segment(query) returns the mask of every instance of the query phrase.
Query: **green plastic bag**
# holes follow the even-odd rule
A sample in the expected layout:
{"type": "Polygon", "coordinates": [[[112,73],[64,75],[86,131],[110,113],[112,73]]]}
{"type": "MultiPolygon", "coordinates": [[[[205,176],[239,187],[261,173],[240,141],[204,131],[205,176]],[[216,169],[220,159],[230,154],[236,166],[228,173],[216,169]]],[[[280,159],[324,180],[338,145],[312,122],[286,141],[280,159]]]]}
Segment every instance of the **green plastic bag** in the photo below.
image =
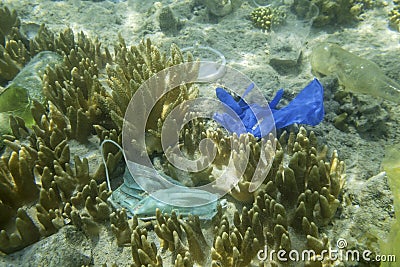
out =
{"type": "Polygon", "coordinates": [[[25,126],[30,126],[35,123],[30,110],[32,99],[41,103],[45,103],[45,98],[43,95],[43,89],[42,76],[47,66],[53,67],[58,63],[62,62],[62,56],[54,52],[48,51],[44,51],[39,53],[34,57],[31,60],[18,74],[0,94],[0,134],[6,134],[10,133],[9,120],[10,115],[21,117],[25,122],[25,126]]]}

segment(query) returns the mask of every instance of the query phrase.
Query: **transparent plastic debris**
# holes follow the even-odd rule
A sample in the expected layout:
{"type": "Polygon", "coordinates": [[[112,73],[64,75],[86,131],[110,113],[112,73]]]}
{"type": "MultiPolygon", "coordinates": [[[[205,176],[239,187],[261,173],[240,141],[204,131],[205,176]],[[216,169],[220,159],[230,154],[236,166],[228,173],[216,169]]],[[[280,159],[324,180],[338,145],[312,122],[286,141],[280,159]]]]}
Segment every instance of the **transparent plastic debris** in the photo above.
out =
{"type": "Polygon", "coordinates": [[[377,64],[367,59],[358,56],[342,48],[338,44],[322,42],[313,47],[310,59],[313,71],[325,75],[332,75],[338,78],[340,84],[343,85],[346,91],[350,91],[356,93],[366,94],[382,98],[395,103],[400,103],[400,84],[388,77],[377,64]]]}
{"type": "MultiPolygon", "coordinates": [[[[155,173],[157,170],[132,162],[127,162],[130,166],[134,171],[135,179],[131,175],[127,167],[123,175],[123,183],[114,190],[107,168],[106,169],[106,177],[108,189],[113,192],[108,200],[115,209],[125,208],[129,217],[136,215],[143,220],[155,219],[155,210],[158,208],[163,212],[170,213],[174,211],[183,216],[196,215],[203,220],[211,220],[217,212],[217,207],[218,203],[224,207],[226,206],[226,199],[218,200],[218,195],[213,194],[203,190],[196,189],[185,187],[177,181],[166,175],[161,173],[155,173]],[[155,175],[160,175],[165,179],[166,183],[172,183],[179,186],[171,188],[167,184],[156,186],[158,190],[149,194],[142,189],[134,179],[140,180],[146,183],[160,183],[160,179],[154,179],[155,175]],[[179,205],[172,205],[163,202],[157,199],[165,199],[166,196],[170,199],[174,199],[173,203],[178,203],[179,205]],[[204,202],[209,204],[193,207],[190,205],[197,202],[204,202]]],[[[100,149],[104,165],[106,166],[106,160],[103,151],[104,144],[108,142],[114,144],[124,153],[122,148],[115,142],[111,140],[105,140],[100,144],[100,149]]]]}
{"type": "Polygon", "coordinates": [[[277,8],[286,13],[285,22],[277,25],[272,25],[269,42],[269,54],[271,55],[270,64],[274,66],[276,65],[285,67],[286,66],[295,66],[299,61],[303,48],[311,29],[314,19],[319,15],[319,10],[317,6],[310,1],[304,3],[301,10],[294,14],[289,5],[282,4],[281,1],[273,1],[270,6],[277,8]]]}
{"type": "Polygon", "coordinates": [[[267,0],[253,0],[253,4],[258,7],[269,7],[267,6],[273,5],[271,4],[275,1],[267,0]]]}
{"type": "Polygon", "coordinates": [[[41,77],[48,66],[53,67],[62,61],[63,57],[57,53],[49,51],[43,51],[34,56],[27,65],[22,68],[12,81],[10,81],[6,88],[0,92],[0,134],[2,134],[10,132],[8,120],[10,115],[17,116],[23,118],[27,127],[28,127],[35,123],[30,110],[33,99],[34,100],[44,104],[45,98],[43,94],[43,85],[41,77]]]}
{"type": "Polygon", "coordinates": [[[222,77],[225,73],[226,59],[224,55],[219,51],[210,47],[204,46],[197,45],[189,47],[183,48],[180,50],[183,52],[190,52],[195,58],[199,58],[200,60],[199,72],[197,82],[201,82],[206,83],[215,81],[222,77]]]}

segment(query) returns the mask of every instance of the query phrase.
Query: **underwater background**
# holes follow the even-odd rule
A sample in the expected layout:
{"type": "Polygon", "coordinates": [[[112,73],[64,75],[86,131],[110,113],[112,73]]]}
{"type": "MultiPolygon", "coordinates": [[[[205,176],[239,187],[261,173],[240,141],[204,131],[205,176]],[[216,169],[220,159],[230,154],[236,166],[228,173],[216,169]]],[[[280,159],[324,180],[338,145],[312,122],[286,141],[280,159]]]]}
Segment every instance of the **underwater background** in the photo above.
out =
{"type": "MultiPolygon", "coordinates": [[[[381,266],[400,266],[400,188],[400,107],[399,69],[400,65],[399,1],[340,0],[336,1],[314,0],[270,1],[255,0],[111,1],[24,1],[0,0],[0,226],[0,266],[381,266]],[[198,173],[179,170],[168,161],[172,151],[161,147],[162,126],[171,110],[184,102],[204,96],[216,99],[215,89],[222,86],[215,77],[204,83],[180,86],[162,96],[150,112],[145,125],[146,150],[157,170],[180,184],[198,186],[215,180],[226,169],[240,181],[227,195],[217,201],[211,196],[204,194],[211,204],[205,207],[175,210],[148,198],[135,183],[128,184],[134,173],[129,176],[122,152],[111,143],[101,143],[106,139],[122,145],[125,112],[132,97],[146,80],[166,68],[198,59],[213,61],[239,71],[253,82],[269,103],[282,87],[284,92],[277,110],[287,107],[316,76],[323,87],[324,120],[313,126],[307,121],[277,129],[272,139],[268,136],[261,139],[250,134],[239,136],[221,127],[213,119],[197,118],[180,130],[179,145],[184,155],[193,160],[201,155],[198,148],[203,138],[209,138],[216,145],[216,159],[198,173]],[[271,153],[270,143],[274,151],[268,162],[269,173],[256,192],[249,192],[250,182],[263,153],[271,153]],[[266,250],[301,251],[312,250],[317,254],[304,260],[284,260],[275,253],[267,260],[259,256],[266,250]],[[346,251],[369,252],[367,257],[345,258],[346,251]],[[344,257],[331,257],[324,252],[333,250],[344,257]],[[241,165],[245,151],[250,154],[245,166],[241,165]],[[120,195],[110,195],[109,186],[120,195]],[[125,190],[114,190],[124,182],[125,190]],[[232,156],[236,165],[228,165],[232,156]],[[111,177],[111,184],[107,184],[106,175],[111,177]]],[[[231,84],[243,92],[248,86],[232,78],[231,84]]],[[[166,192],[162,195],[180,198],[186,191],[166,192]]],[[[136,176],[144,176],[146,168],[138,168],[136,176]]],[[[214,110],[210,104],[203,109],[214,110]]]]}

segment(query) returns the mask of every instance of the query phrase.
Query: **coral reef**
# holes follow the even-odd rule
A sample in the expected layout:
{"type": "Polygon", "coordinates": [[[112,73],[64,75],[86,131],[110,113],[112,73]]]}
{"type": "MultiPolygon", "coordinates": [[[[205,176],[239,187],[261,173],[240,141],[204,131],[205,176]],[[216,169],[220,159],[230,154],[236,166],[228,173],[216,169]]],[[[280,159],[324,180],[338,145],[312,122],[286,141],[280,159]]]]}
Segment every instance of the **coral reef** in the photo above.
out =
{"type": "MultiPolygon", "coordinates": [[[[165,161],[164,156],[171,152],[167,150],[161,157],[161,128],[170,111],[186,100],[195,99],[199,90],[191,84],[177,87],[161,98],[153,108],[146,126],[147,152],[162,161],[160,168],[178,180],[191,185],[206,184],[230,167],[233,175],[238,175],[239,184],[230,191],[233,215],[223,211],[219,205],[214,220],[204,222],[194,215],[184,218],[174,212],[167,214],[155,210],[156,221],[144,222],[134,217],[128,220],[125,210],[112,210],[107,200],[110,195],[105,183],[105,167],[115,176],[123,155],[115,147],[105,146],[106,165],[101,164],[93,152],[103,140],[110,139],[120,144],[123,118],[131,97],[146,80],[154,74],[170,66],[194,60],[190,54],[185,58],[176,45],[171,46],[170,57],[146,39],[135,46],[128,47],[122,38],[116,43],[113,55],[96,40],[91,40],[82,32],[75,35],[70,28],[55,36],[43,25],[34,40],[28,40],[19,32],[16,14],[6,9],[1,9],[9,23],[1,27],[5,37],[5,45],[1,47],[0,69],[12,69],[12,73],[1,72],[2,81],[10,82],[31,58],[42,51],[54,51],[64,58],[57,66],[47,67],[43,74],[44,96],[47,101],[32,100],[30,111],[35,124],[27,125],[22,117],[10,116],[11,134],[3,136],[5,148],[0,160],[0,251],[9,254],[21,249],[70,225],[92,239],[98,236],[102,227],[111,228],[118,246],[130,245],[133,265],[160,266],[169,260],[162,257],[167,254],[174,266],[191,266],[195,263],[202,266],[247,266],[252,263],[264,264],[256,259],[257,252],[264,247],[287,250],[310,248],[319,253],[331,245],[322,228],[332,222],[339,206],[344,177],[344,163],[339,160],[336,152],[328,159],[326,146],[318,147],[316,135],[301,128],[298,133],[283,133],[277,141],[270,136],[259,140],[251,134],[231,135],[204,119],[191,120],[180,132],[180,148],[190,158],[195,158],[201,153],[211,152],[198,150],[201,140],[206,137],[216,144],[216,157],[210,166],[197,174],[191,174],[187,179],[165,161]],[[272,168],[261,186],[255,193],[249,190],[251,180],[260,161],[272,168]],[[154,237],[159,238],[163,251],[158,250],[154,237]],[[249,153],[248,164],[243,164],[243,155],[249,153]],[[21,59],[16,51],[21,51],[28,56],[21,59]],[[213,238],[209,238],[207,230],[211,230],[213,238]],[[236,165],[229,165],[231,157],[236,165]]],[[[280,264],[279,259],[274,259],[275,264],[280,264]]]]}
{"type": "MultiPolygon", "coordinates": [[[[377,5],[377,1],[365,0],[342,0],[338,1],[322,0],[312,0],[311,2],[315,4],[319,9],[319,15],[314,19],[313,25],[317,27],[321,27],[330,24],[345,24],[354,21],[358,20],[365,11],[374,7],[377,5]]],[[[292,5],[292,10],[301,17],[305,15],[304,6],[310,5],[308,0],[295,0],[292,5]]]]}
{"type": "MultiPolygon", "coordinates": [[[[151,75],[159,72],[167,67],[179,64],[183,62],[184,58],[179,48],[175,45],[171,45],[171,56],[168,57],[152,44],[149,39],[143,41],[137,46],[127,47],[123,39],[120,39],[120,42],[116,48],[115,55],[115,61],[119,65],[115,67],[110,66],[106,69],[108,77],[107,82],[111,89],[113,94],[106,96],[104,104],[101,107],[102,113],[106,116],[111,117],[111,122],[121,131],[123,118],[128,105],[131,98],[139,88],[142,83],[148,79],[151,75]],[[135,64],[129,63],[134,61],[135,64]]],[[[161,151],[160,137],[161,127],[166,117],[172,109],[185,100],[192,99],[198,95],[198,89],[189,85],[185,85],[174,89],[162,97],[153,108],[147,121],[146,132],[149,136],[150,141],[153,145],[148,148],[148,151],[161,151]]],[[[188,55],[187,61],[193,61],[192,57],[188,55]]]]}
{"type": "Polygon", "coordinates": [[[169,250],[173,253],[172,258],[173,263],[177,258],[179,254],[182,257],[190,257],[190,259],[200,264],[205,264],[207,257],[207,252],[209,248],[201,229],[199,218],[196,216],[191,216],[185,221],[173,211],[171,215],[165,214],[163,215],[159,209],[156,210],[156,219],[157,221],[154,227],[154,231],[160,239],[163,250],[169,250]],[[187,243],[187,246],[183,243],[187,243]]]}
{"type": "MultiPolygon", "coordinates": [[[[263,184],[255,193],[248,192],[248,178],[253,174],[254,166],[251,161],[245,172],[244,177],[239,183],[238,188],[233,189],[231,195],[241,202],[246,202],[250,204],[250,208],[244,207],[241,212],[235,211],[232,221],[225,215],[218,214],[214,220],[215,228],[213,246],[210,253],[212,260],[213,266],[247,266],[253,261],[257,261],[255,257],[258,251],[264,249],[264,244],[270,249],[284,249],[288,251],[292,249],[313,249],[317,254],[330,246],[327,237],[318,229],[331,222],[340,204],[339,198],[344,182],[344,163],[339,161],[335,151],[330,161],[325,161],[327,153],[326,146],[318,151],[315,133],[307,134],[305,129],[301,128],[298,134],[291,133],[289,136],[285,133],[281,135],[271,170],[263,184]]],[[[159,211],[157,217],[158,223],[155,227],[156,234],[161,238],[164,249],[176,250],[182,256],[188,252],[192,254],[193,250],[182,245],[180,224],[181,220],[174,214],[166,218],[161,216],[159,211]]],[[[255,160],[255,155],[259,154],[259,147],[253,147],[257,142],[249,136],[245,137],[243,135],[234,142],[242,143],[245,139],[252,150],[250,158],[255,160]]],[[[224,165],[222,158],[217,157],[218,161],[213,164],[214,169],[219,164],[224,165]]],[[[196,256],[195,262],[199,262],[204,257],[196,256]]],[[[224,144],[228,139],[222,138],[220,144],[224,144]]],[[[192,143],[184,144],[191,148],[192,143]]],[[[276,264],[280,262],[275,258],[276,264]]]]}
{"type": "Polygon", "coordinates": [[[22,42],[23,40],[26,44],[26,39],[21,40],[21,36],[18,30],[20,26],[20,21],[15,11],[11,11],[6,7],[2,7],[0,10],[0,52],[0,85],[4,85],[4,83],[8,81],[13,79],[18,72],[22,65],[28,61],[29,59],[28,51],[27,50],[22,42]]]}
{"type": "Polygon", "coordinates": [[[226,219],[222,219],[219,228],[219,233],[214,241],[213,260],[215,266],[230,266],[237,264],[241,266],[247,266],[258,251],[262,249],[264,243],[269,249],[281,249],[288,251],[293,248],[298,249],[313,249],[317,254],[328,247],[329,243],[326,237],[320,235],[317,227],[325,225],[331,221],[340,203],[338,199],[343,183],[343,173],[344,169],[343,162],[339,162],[335,153],[329,163],[322,160],[326,157],[326,149],[317,152],[315,146],[315,135],[311,132],[307,138],[305,130],[301,129],[297,136],[290,134],[286,144],[286,134],[281,135],[280,142],[287,145],[278,147],[277,154],[270,172],[262,187],[256,193],[256,197],[250,209],[244,208],[241,213],[235,212],[232,227],[226,219]],[[299,243],[298,237],[294,238],[290,235],[297,232],[305,234],[303,244],[299,243]],[[283,153],[291,154],[287,167],[283,167],[283,153]]]}
{"type": "MultiPolygon", "coordinates": [[[[90,172],[88,158],[71,155],[70,147],[75,140],[85,141],[88,136],[85,130],[88,126],[86,118],[81,111],[75,111],[70,109],[60,109],[50,101],[46,104],[38,102],[39,98],[32,98],[31,111],[35,123],[30,130],[22,118],[11,116],[10,121],[11,135],[3,136],[6,147],[1,158],[1,187],[2,192],[0,209],[2,210],[0,251],[8,253],[18,250],[36,241],[42,236],[47,236],[60,229],[63,225],[71,223],[92,233],[94,223],[109,216],[108,207],[106,203],[108,195],[104,190],[105,183],[97,189],[97,184],[104,180],[104,165],[90,172]],[[78,208],[85,208],[85,212],[79,212],[78,208]],[[84,139],[80,139],[82,132],[84,139]]],[[[29,42],[29,55],[28,59],[44,50],[52,50],[65,55],[65,63],[70,63],[78,49],[83,54],[88,55],[94,45],[91,41],[84,44],[81,38],[78,42],[81,46],[75,45],[74,36],[70,29],[56,37],[42,26],[37,37],[29,42]]],[[[45,77],[49,77],[52,68],[47,66],[43,80],[48,82],[45,77]]],[[[14,28],[15,36],[22,36],[18,28],[14,28]]],[[[28,51],[24,43],[20,42],[21,50],[28,51]]],[[[14,40],[7,37],[6,47],[14,40]]],[[[59,101],[54,101],[60,108],[64,98],[59,101]]],[[[68,72],[74,74],[72,63],[68,72]]],[[[103,63],[98,59],[98,66],[103,63]]],[[[87,88],[80,83],[80,88],[87,88]]],[[[108,164],[111,170],[115,167],[108,164]]],[[[110,155],[108,163],[112,161],[110,155]]],[[[24,61],[14,61],[20,63],[24,61]]]]}
{"type": "Polygon", "coordinates": [[[398,31],[400,31],[400,1],[398,0],[393,0],[393,7],[389,12],[388,17],[389,15],[389,26],[394,29],[398,31]]]}
{"type": "Polygon", "coordinates": [[[155,266],[159,267],[163,266],[163,262],[161,256],[157,254],[157,248],[154,242],[149,241],[146,229],[137,228],[133,231],[131,244],[132,252],[132,256],[133,260],[137,266],[155,266]]]}
{"type": "Polygon", "coordinates": [[[278,8],[270,7],[258,7],[253,10],[250,15],[250,18],[255,26],[262,29],[267,31],[270,30],[273,25],[278,25],[283,23],[285,19],[285,13],[279,9],[278,8]]]}
{"type": "Polygon", "coordinates": [[[0,29],[1,45],[3,46],[5,45],[5,41],[6,35],[7,35],[11,32],[13,27],[17,27],[17,29],[20,25],[20,21],[14,9],[12,12],[6,7],[2,7],[0,10],[0,15],[1,19],[0,24],[0,29]]]}
{"type": "MultiPolygon", "coordinates": [[[[168,58],[152,45],[149,40],[143,42],[137,47],[127,48],[123,40],[117,45],[114,57],[95,40],[89,40],[83,33],[79,33],[76,39],[72,30],[68,29],[56,36],[42,25],[37,36],[28,42],[16,41],[24,37],[18,28],[19,24],[15,13],[5,8],[1,11],[10,23],[5,23],[2,32],[7,33],[5,46],[2,46],[2,57],[10,60],[4,62],[4,69],[11,69],[11,65],[19,65],[13,73],[1,72],[4,82],[14,78],[31,57],[43,51],[55,51],[64,57],[58,65],[47,66],[43,74],[44,93],[47,103],[39,99],[32,99],[31,112],[35,123],[27,125],[23,118],[11,116],[10,121],[11,135],[4,136],[6,149],[1,159],[1,187],[2,192],[0,208],[4,215],[1,219],[1,251],[8,253],[18,250],[36,241],[42,236],[47,236],[55,232],[66,224],[72,224],[89,235],[97,234],[97,224],[110,218],[111,211],[107,203],[108,194],[104,182],[104,165],[96,163],[90,163],[86,157],[80,157],[71,151],[71,147],[90,146],[107,138],[121,143],[119,127],[127,104],[131,96],[144,80],[160,70],[183,61],[183,57],[176,45],[172,47],[172,57],[168,58]],[[102,79],[106,80],[112,91],[112,95],[108,93],[102,79]],[[12,51],[25,51],[27,56],[22,57],[12,51]],[[26,205],[36,204],[25,213],[26,205]],[[8,25],[15,25],[12,36],[8,25]],[[135,66],[127,62],[137,62],[135,66]],[[104,68],[108,63],[107,72],[104,68]],[[12,47],[15,42],[18,46],[12,47]]],[[[148,126],[156,133],[158,129],[157,120],[166,116],[164,106],[172,108],[185,98],[197,93],[191,93],[182,87],[169,95],[161,103],[154,116],[156,124],[148,126]]],[[[116,167],[122,155],[113,148],[106,148],[107,168],[112,172],[116,167]]]]}
{"type": "MultiPolygon", "coordinates": [[[[271,136],[264,137],[260,141],[251,134],[234,135],[228,135],[220,129],[206,128],[206,123],[199,119],[192,121],[186,125],[181,133],[180,140],[181,149],[186,157],[190,159],[194,159],[201,155],[213,155],[212,148],[204,148],[204,151],[199,151],[199,144],[203,138],[207,138],[213,142],[216,146],[215,157],[212,163],[201,162],[206,168],[199,172],[193,172],[183,175],[181,171],[167,161],[163,166],[163,170],[171,176],[188,186],[198,186],[206,184],[213,181],[225,171],[229,170],[230,176],[240,181],[231,191],[230,194],[239,201],[248,203],[254,201],[254,195],[248,191],[251,181],[260,161],[264,164],[266,169],[274,154],[274,142],[271,142],[271,136]],[[233,164],[231,163],[247,162],[247,164],[233,164]],[[245,159],[247,154],[249,160],[245,159]]],[[[173,158],[174,151],[167,149],[164,154],[169,158],[173,158]]],[[[216,188],[224,190],[227,184],[216,183],[216,188]]]]}

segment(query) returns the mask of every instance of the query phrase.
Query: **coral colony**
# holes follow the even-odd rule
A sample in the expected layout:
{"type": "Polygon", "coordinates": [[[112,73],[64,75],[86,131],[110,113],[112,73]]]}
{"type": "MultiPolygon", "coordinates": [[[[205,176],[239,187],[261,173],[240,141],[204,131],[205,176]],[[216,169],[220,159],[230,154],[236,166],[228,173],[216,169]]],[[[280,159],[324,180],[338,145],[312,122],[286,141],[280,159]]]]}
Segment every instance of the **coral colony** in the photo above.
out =
{"type": "MultiPolygon", "coordinates": [[[[23,34],[17,14],[5,7],[0,7],[0,81],[1,125],[10,125],[1,129],[0,190],[0,253],[11,254],[69,227],[76,228],[90,238],[95,238],[102,231],[113,238],[115,250],[126,245],[131,249],[133,266],[224,266],[265,266],[257,258],[257,252],[265,248],[285,251],[311,249],[317,254],[304,264],[308,266],[329,266],[322,252],[331,246],[325,226],[335,221],[335,214],[341,204],[345,177],[345,166],[334,149],[328,155],[328,148],[317,140],[316,134],[300,126],[297,132],[284,131],[275,139],[274,156],[269,159],[270,170],[257,190],[250,193],[249,187],[262,153],[269,154],[272,146],[266,140],[271,121],[279,129],[295,123],[313,125],[320,123],[324,117],[323,86],[315,78],[286,106],[278,108],[283,92],[281,88],[266,108],[246,101],[246,95],[254,88],[252,83],[241,97],[233,96],[223,88],[216,88],[217,97],[231,112],[215,114],[214,119],[225,128],[215,126],[205,119],[194,119],[184,126],[179,137],[179,147],[188,158],[193,159],[199,156],[199,143],[205,138],[211,139],[216,146],[215,160],[201,172],[183,174],[164,158],[172,153],[168,149],[161,154],[161,130],[169,112],[185,101],[195,99],[199,94],[198,88],[192,84],[177,87],[161,97],[152,110],[146,124],[146,150],[151,158],[159,160],[158,171],[182,186],[197,186],[214,181],[217,174],[230,168],[230,175],[242,174],[226,198],[230,205],[230,213],[211,194],[204,197],[213,200],[210,206],[191,212],[164,206],[153,199],[145,198],[129,177],[120,172],[126,165],[121,151],[104,141],[109,140],[121,146],[124,115],[131,98],[142,84],[155,73],[180,63],[196,61],[190,53],[184,55],[176,45],[171,45],[169,54],[162,52],[148,38],[129,48],[122,37],[116,43],[113,53],[83,33],[76,34],[69,28],[55,35],[42,24],[35,38],[29,39],[23,34]],[[40,72],[29,69],[43,53],[52,55],[49,65],[40,72]],[[106,183],[106,173],[112,178],[124,182],[119,191],[111,192],[106,183]],[[80,153],[103,143],[104,161],[102,165],[98,150],[80,153]],[[239,164],[244,153],[249,155],[247,165],[229,164],[231,156],[239,164]],[[27,85],[18,77],[26,74],[35,78],[36,82],[27,85]],[[115,196],[118,192],[126,194],[121,198],[115,196]],[[118,208],[117,201],[123,202],[122,208],[118,208]],[[264,147],[259,144],[264,141],[269,145],[264,147]],[[19,102],[13,98],[20,94],[19,102]]],[[[340,6],[325,4],[331,1],[314,1],[322,11],[330,8],[326,14],[338,14],[340,6]]],[[[222,10],[214,9],[214,15],[221,16],[233,8],[230,1],[225,1],[222,10]]],[[[271,266],[288,266],[275,255],[270,261],[271,266]]],[[[318,22],[322,24],[336,16],[324,17],[320,16],[318,22]]],[[[301,0],[296,0],[293,9],[301,9],[301,0]]],[[[173,191],[173,197],[179,197],[180,192],[173,191]]],[[[253,16],[262,15],[266,13],[255,12],[253,16]]],[[[172,192],[160,191],[164,195],[172,192]]]]}

